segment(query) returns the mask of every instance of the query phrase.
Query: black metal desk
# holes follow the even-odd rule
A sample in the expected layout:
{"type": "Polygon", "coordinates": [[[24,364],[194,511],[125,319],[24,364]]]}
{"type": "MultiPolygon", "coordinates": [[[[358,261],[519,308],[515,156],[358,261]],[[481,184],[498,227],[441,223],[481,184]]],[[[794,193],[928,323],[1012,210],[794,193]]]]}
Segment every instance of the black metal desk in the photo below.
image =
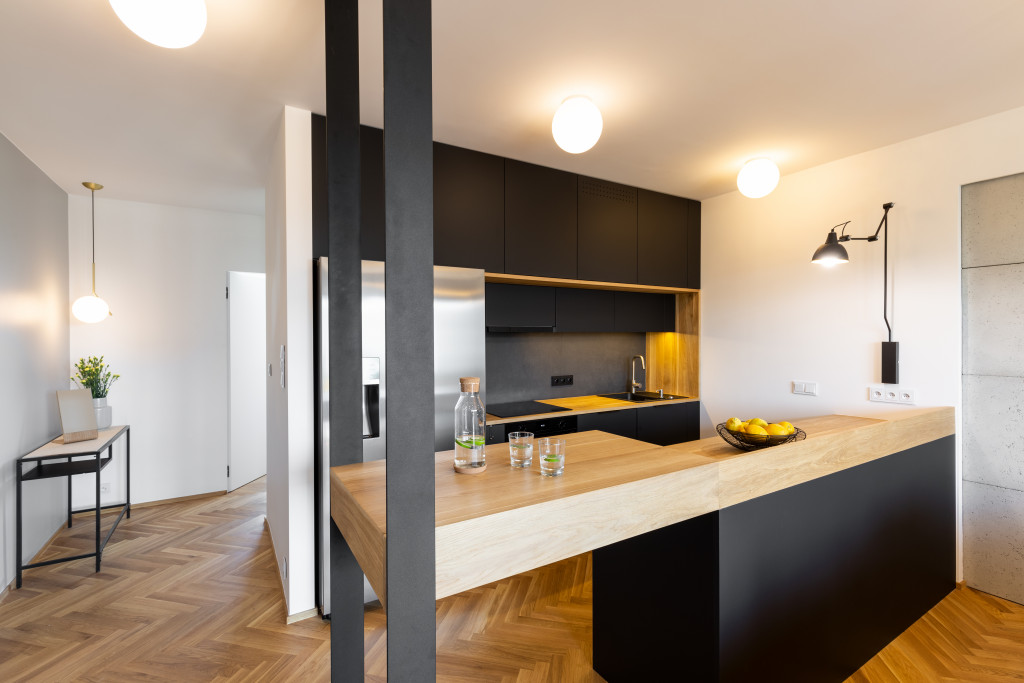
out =
{"type": "Polygon", "coordinates": [[[103,550],[120,521],[126,515],[130,519],[130,426],[113,426],[100,431],[97,439],[64,444],[61,436],[16,460],[16,563],[17,567],[16,588],[22,587],[22,570],[91,557],[95,557],[96,572],[100,571],[103,550]],[[67,525],[71,528],[73,514],[95,510],[95,536],[96,548],[94,552],[59,558],[23,565],[22,510],[22,486],[25,482],[56,477],[68,477],[67,505],[68,513],[67,525]],[[123,435],[126,441],[126,491],[125,502],[101,506],[100,495],[100,471],[113,460],[113,444],[123,435]],[[71,477],[75,475],[95,473],[96,504],[94,509],[71,510],[71,477]],[[122,508],[106,536],[101,543],[101,509],[122,508]],[[33,463],[37,466],[26,471],[25,465],[33,463]]]}

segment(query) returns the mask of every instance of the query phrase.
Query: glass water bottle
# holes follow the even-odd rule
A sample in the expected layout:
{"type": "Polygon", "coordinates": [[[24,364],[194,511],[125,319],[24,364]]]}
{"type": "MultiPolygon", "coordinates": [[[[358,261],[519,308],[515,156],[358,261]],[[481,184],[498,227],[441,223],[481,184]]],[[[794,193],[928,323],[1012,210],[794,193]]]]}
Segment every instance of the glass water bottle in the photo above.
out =
{"type": "Polygon", "coordinates": [[[461,395],[455,407],[454,416],[455,427],[454,468],[459,473],[473,474],[483,472],[486,468],[485,449],[485,411],[479,397],[480,377],[460,377],[461,395]]]}

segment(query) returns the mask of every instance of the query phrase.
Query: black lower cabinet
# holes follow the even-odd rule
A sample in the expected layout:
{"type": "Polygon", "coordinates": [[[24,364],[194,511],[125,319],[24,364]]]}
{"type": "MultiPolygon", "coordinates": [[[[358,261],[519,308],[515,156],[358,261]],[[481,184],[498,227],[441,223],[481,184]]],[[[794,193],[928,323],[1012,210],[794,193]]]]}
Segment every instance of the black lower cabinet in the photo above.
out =
{"type": "Polygon", "coordinates": [[[586,414],[577,416],[579,431],[596,430],[628,438],[636,438],[637,430],[637,408],[586,414]]]}
{"type": "Polygon", "coordinates": [[[661,446],[665,446],[699,439],[699,401],[653,406],[637,409],[636,439],[661,446]]]}
{"type": "Polygon", "coordinates": [[[610,683],[641,681],[773,681],[826,683],[843,681],[955,588],[955,436],[950,436],[593,551],[594,670],[610,683]]]}

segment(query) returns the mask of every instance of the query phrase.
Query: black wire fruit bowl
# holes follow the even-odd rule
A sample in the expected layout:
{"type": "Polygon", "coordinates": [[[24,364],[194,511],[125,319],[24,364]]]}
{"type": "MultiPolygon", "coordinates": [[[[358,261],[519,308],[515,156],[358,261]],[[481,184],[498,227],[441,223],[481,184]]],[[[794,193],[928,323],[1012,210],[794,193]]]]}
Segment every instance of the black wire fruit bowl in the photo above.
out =
{"type": "Polygon", "coordinates": [[[793,433],[784,435],[757,435],[731,431],[726,428],[725,423],[721,423],[716,426],[717,433],[728,443],[735,448],[746,451],[762,449],[805,439],[807,434],[797,427],[793,433]]]}

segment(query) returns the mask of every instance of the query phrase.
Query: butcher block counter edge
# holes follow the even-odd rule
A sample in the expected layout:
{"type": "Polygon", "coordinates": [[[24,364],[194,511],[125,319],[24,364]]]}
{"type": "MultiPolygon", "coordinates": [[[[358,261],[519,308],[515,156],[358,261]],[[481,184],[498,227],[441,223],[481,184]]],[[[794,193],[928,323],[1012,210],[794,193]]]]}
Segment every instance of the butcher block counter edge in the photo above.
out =
{"type": "MultiPolygon", "coordinates": [[[[955,433],[954,408],[942,407],[906,411],[880,418],[829,415],[796,421],[809,435],[804,441],[752,452],[735,451],[717,436],[664,448],[596,431],[567,435],[566,474],[557,478],[540,477],[537,458],[530,470],[512,470],[508,465],[508,444],[487,446],[488,472],[475,476],[456,475],[451,469],[451,451],[435,454],[436,598],[443,597],[827,475],[955,433]]],[[[331,468],[331,514],[378,595],[385,595],[386,552],[384,460],[331,468]]]]}

